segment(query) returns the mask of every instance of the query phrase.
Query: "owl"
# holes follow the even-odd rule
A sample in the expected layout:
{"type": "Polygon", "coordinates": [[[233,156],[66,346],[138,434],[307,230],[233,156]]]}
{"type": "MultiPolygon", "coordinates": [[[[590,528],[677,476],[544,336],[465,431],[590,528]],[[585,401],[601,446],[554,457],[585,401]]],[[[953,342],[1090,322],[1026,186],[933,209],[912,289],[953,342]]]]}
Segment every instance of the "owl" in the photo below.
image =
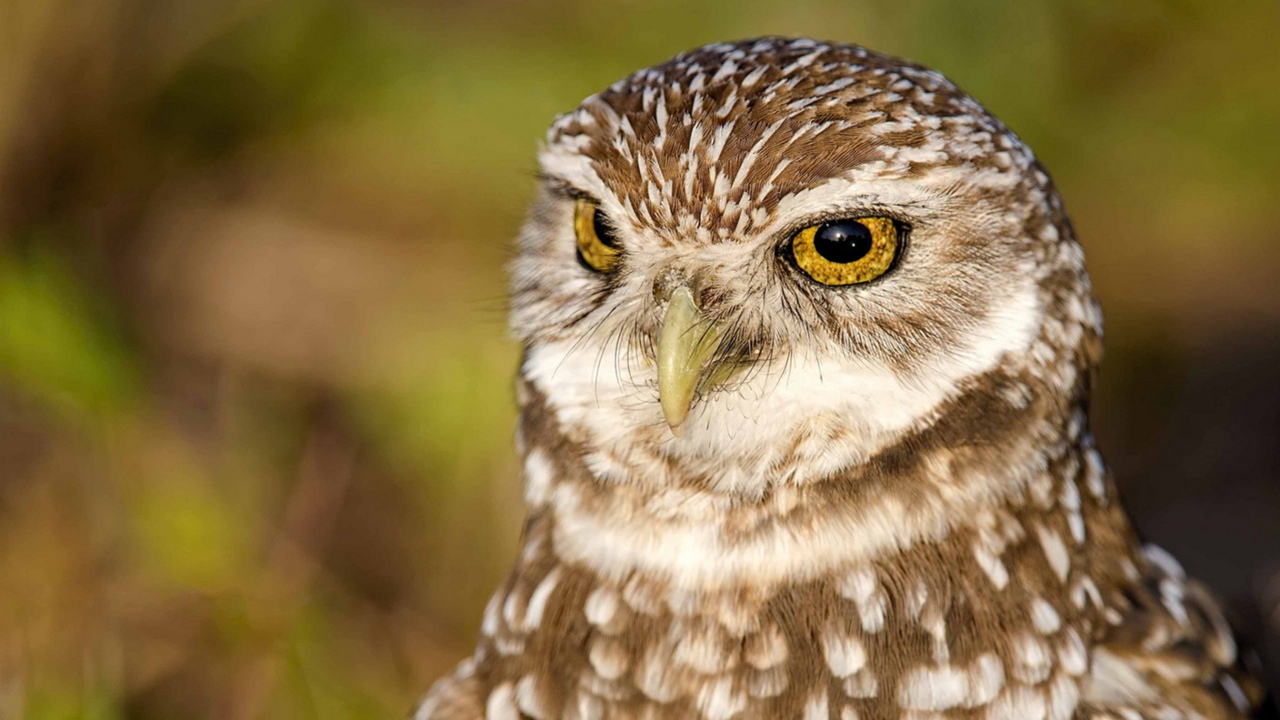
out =
{"type": "Polygon", "coordinates": [[[528,514],[515,568],[487,606],[476,653],[428,692],[416,720],[880,720],[893,718],[1003,720],[1243,718],[1255,711],[1262,689],[1241,669],[1233,636],[1214,600],[1163,550],[1139,543],[1089,431],[1089,393],[1101,348],[1101,319],[1077,240],[1050,177],[1020,138],[938,72],[852,45],[771,37],[701,47],[619,81],[553,122],[540,153],[541,181],[512,265],[512,329],[522,345],[517,442],[528,514]]]}

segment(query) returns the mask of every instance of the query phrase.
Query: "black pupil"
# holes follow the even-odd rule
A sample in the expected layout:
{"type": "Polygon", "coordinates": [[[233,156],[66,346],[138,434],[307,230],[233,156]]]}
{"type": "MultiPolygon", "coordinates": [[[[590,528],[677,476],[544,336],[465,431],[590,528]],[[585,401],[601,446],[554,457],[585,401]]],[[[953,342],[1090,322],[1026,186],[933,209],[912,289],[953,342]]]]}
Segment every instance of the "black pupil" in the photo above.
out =
{"type": "Polygon", "coordinates": [[[840,220],[822,225],[816,232],[814,239],[814,247],[820,256],[833,263],[846,264],[859,260],[870,252],[873,242],[872,233],[866,226],[854,220],[840,220]]]}
{"type": "Polygon", "coordinates": [[[593,228],[597,237],[603,245],[612,248],[618,247],[615,235],[609,223],[605,220],[604,213],[597,209],[593,212],[593,228]]]}

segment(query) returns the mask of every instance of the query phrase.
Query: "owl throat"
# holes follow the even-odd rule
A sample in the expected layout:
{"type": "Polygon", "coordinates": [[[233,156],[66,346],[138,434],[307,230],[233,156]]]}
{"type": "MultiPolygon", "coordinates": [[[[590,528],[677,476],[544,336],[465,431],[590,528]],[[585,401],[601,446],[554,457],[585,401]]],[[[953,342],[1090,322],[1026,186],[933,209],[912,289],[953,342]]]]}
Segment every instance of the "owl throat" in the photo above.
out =
{"type": "Polygon", "coordinates": [[[606,481],[591,466],[592,449],[563,432],[545,396],[522,381],[520,436],[529,513],[516,566],[486,609],[478,651],[460,673],[524,717],[779,718],[897,718],[913,712],[974,709],[1005,701],[1021,687],[1058,708],[1047,717],[1066,717],[1077,704],[1091,641],[1136,575],[1137,544],[1088,432],[1081,388],[1065,403],[1062,393],[1012,371],[995,370],[979,378],[935,413],[936,420],[855,466],[806,485],[773,485],[755,499],[723,495],[696,478],[657,485],[606,481]]]}

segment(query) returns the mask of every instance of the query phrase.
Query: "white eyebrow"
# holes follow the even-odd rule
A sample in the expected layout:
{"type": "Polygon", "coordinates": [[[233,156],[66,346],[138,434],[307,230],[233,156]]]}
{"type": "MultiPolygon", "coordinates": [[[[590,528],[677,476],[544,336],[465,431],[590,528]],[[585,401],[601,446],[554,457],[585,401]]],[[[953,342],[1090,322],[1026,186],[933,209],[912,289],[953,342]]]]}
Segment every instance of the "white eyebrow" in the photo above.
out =
{"type": "Polygon", "coordinates": [[[590,158],[574,149],[564,147],[562,143],[542,148],[537,155],[544,175],[594,196],[603,202],[614,195],[592,167],[590,158]]]}
{"type": "Polygon", "coordinates": [[[882,177],[873,169],[866,171],[860,169],[787,195],[780,200],[769,223],[759,232],[772,233],[823,212],[855,211],[866,207],[910,209],[913,215],[932,216],[943,210],[950,198],[949,194],[922,182],[917,177],[882,177]]]}

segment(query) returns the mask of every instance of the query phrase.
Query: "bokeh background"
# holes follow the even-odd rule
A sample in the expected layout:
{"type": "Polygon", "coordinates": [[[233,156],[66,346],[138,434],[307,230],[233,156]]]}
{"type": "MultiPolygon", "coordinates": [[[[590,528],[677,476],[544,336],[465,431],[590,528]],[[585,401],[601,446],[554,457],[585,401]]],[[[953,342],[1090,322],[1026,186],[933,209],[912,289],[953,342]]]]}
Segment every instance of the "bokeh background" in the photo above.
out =
{"type": "Polygon", "coordinates": [[[1085,247],[1108,321],[1108,352],[1095,411],[1101,443],[1141,528],[1226,597],[1250,644],[1280,658],[1280,134],[1280,4],[1272,0],[964,0],[697,0],[438,0],[0,0],[0,719],[395,718],[470,649],[484,602],[513,557],[521,511],[511,444],[516,347],[505,337],[504,264],[533,184],[535,142],[555,115],[632,70],[704,42],[778,32],[853,41],[939,67],[1027,138],[1057,177],[1085,247]]]}

